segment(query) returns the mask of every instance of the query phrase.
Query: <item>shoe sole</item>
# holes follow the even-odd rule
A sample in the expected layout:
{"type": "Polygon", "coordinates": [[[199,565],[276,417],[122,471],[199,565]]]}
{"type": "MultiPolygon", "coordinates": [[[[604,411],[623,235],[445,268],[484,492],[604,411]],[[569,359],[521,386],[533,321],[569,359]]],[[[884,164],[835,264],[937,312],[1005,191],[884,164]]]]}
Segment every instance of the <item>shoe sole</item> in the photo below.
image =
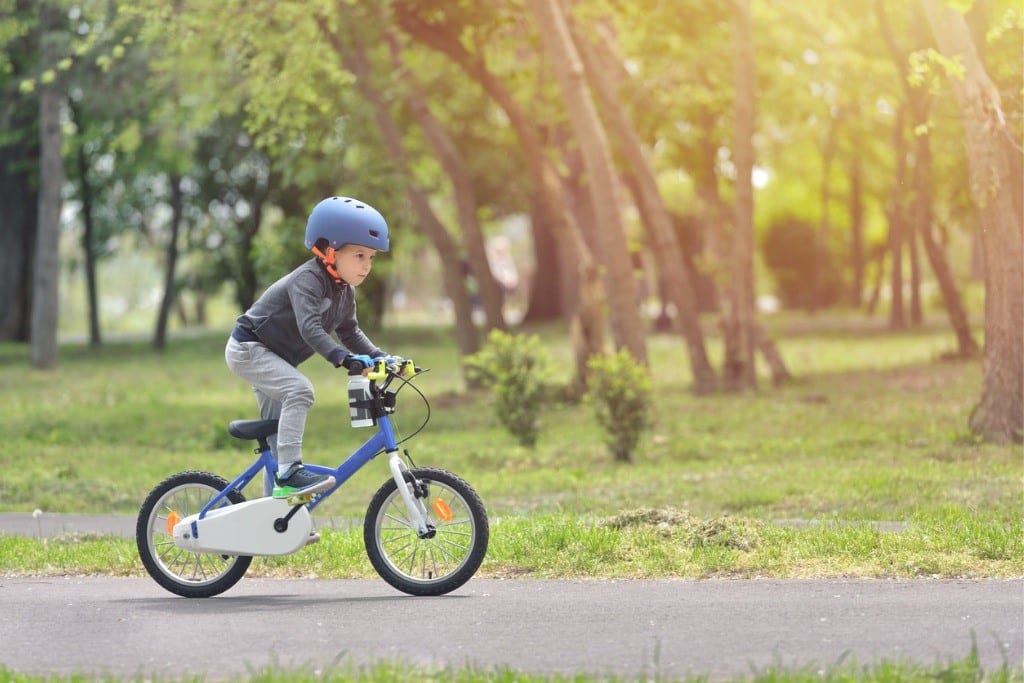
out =
{"type": "Polygon", "coordinates": [[[333,476],[328,476],[324,481],[306,488],[290,492],[280,495],[274,494],[273,498],[285,499],[295,497],[310,495],[324,491],[333,487],[336,481],[333,476]]]}

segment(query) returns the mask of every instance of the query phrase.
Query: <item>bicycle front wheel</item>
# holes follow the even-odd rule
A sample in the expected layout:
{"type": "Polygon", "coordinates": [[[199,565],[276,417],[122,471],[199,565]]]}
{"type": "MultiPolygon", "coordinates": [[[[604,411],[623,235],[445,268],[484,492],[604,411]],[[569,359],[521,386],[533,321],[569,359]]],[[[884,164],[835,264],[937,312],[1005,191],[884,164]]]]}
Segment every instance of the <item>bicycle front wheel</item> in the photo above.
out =
{"type": "Polygon", "coordinates": [[[483,504],[471,486],[452,473],[432,468],[413,468],[406,473],[414,481],[405,485],[425,504],[434,533],[422,539],[411,521],[404,501],[393,479],[388,480],[378,491],[369,505],[364,524],[364,541],[370,561],[380,576],[399,591],[418,596],[435,596],[445,594],[459,588],[475,574],[486,553],[489,537],[488,519],[483,504]]]}
{"type": "MultiPolygon", "coordinates": [[[[214,496],[229,484],[226,480],[211,473],[191,471],[174,475],[161,482],[149,495],[140,509],[136,527],[136,538],[138,550],[145,569],[158,584],[174,594],[194,598],[209,597],[222,593],[240,580],[251,564],[252,557],[190,552],[175,545],[171,534],[174,524],[179,520],[199,512],[214,496]]],[[[244,496],[239,491],[233,491],[226,496],[232,505],[244,502],[244,496]]]]}

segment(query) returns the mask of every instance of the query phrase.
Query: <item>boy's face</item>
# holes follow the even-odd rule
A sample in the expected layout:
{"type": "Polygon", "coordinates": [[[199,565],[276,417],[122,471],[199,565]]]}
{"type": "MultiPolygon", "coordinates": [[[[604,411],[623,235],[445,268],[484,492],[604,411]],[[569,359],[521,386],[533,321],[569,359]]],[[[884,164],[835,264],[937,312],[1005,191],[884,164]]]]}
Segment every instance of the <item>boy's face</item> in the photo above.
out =
{"type": "Polygon", "coordinates": [[[356,287],[364,281],[372,267],[372,262],[378,252],[374,249],[352,244],[347,244],[335,252],[335,268],[341,278],[352,287],[356,287]]]}

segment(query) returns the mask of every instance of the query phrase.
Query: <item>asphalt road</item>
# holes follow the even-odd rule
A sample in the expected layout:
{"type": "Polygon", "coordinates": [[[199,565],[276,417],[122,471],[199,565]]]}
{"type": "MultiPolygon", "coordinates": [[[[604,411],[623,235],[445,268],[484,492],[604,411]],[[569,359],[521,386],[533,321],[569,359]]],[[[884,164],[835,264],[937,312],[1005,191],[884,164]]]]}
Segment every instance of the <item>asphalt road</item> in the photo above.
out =
{"type": "Polygon", "coordinates": [[[1017,580],[810,580],[600,581],[475,580],[449,596],[417,599],[396,592],[381,581],[274,580],[247,578],[219,597],[203,600],[174,597],[147,578],[0,578],[0,662],[13,672],[66,675],[74,673],[133,677],[203,675],[209,680],[245,676],[269,666],[324,671],[342,662],[361,664],[382,660],[416,665],[507,666],[519,671],[544,674],[584,672],[627,677],[679,677],[701,673],[717,679],[750,675],[767,667],[822,668],[849,661],[865,664],[885,659],[931,664],[962,660],[976,641],[984,668],[1021,667],[1024,656],[1024,582],[1017,580]]]}

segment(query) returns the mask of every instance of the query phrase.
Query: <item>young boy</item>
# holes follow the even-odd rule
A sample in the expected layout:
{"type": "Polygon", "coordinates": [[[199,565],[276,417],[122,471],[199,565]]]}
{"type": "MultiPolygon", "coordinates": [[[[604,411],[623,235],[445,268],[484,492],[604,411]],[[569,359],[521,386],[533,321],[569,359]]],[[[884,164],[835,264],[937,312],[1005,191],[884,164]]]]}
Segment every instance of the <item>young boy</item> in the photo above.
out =
{"type": "Polygon", "coordinates": [[[307,414],[315,398],[311,381],[296,368],[316,352],[336,367],[349,367],[354,360],[368,367],[374,358],[386,356],[358,327],[354,290],[368,276],[376,253],[389,251],[388,226],[379,211],[356,199],[334,196],[319,202],[309,216],[305,234],[305,245],[315,256],[270,286],[251,308],[238,318],[226,346],[225,357],[229,370],[253,386],[262,419],[279,418],[278,432],[271,445],[279,464],[272,496],[281,497],[313,493],[332,488],[334,477],[314,474],[302,467],[302,440],[307,414]],[[334,331],[343,346],[331,338],[334,331]]]}

